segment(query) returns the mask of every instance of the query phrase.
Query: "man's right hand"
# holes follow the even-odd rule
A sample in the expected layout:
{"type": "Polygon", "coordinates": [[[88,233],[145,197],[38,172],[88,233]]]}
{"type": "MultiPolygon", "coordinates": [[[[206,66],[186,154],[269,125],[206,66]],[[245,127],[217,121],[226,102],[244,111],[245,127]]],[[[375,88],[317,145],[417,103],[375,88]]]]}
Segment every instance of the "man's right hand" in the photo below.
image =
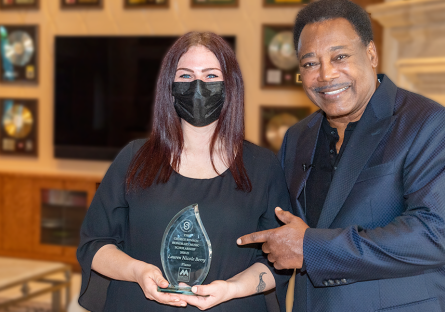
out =
{"type": "Polygon", "coordinates": [[[263,243],[263,251],[268,254],[268,260],[273,263],[276,269],[288,269],[301,268],[303,264],[303,242],[305,231],[309,227],[301,218],[297,217],[292,214],[277,207],[275,210],[276,215],[285,225],[275,229],[257,232],[242,236],[237,241],[237,245],[242,245],[254,243],[263,243]]]}

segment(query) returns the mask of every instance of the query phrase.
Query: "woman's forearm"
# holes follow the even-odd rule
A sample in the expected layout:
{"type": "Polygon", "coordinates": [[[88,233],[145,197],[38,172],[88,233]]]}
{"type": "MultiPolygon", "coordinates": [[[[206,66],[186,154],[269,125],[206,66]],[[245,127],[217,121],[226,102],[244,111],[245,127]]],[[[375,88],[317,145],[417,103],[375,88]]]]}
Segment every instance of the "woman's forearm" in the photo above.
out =
{"type": "Polygon", "coordinates": [[[109,244],[105,245],[98,250],[95,255],[92,262],[92,269],[101,274],[113,279],[133,282],[137,282],[136,275],[136,271],[146,265],[144,262],[135,259],[129,256],[120,250],[114,244],[109,244]]]}
{"type": "Polygon", "coordinates": [[[232,292],[231,297],[236,298],[248,296],[255,294],[264,292],[271,289],[275,287],[275,280],[273,275],[270,270],[265,264],[261,263],[255,263],[250,267],[242,272],[227,280],[232,286],[230,287],[232,292]]]}
{"type": "Polygon", "coordinates": [[[108,244],[99,249],[93,259],[91,268],[101,274],[116,280],[120,280],[138,283],[147,298],[151,300],[155,300],[160,303],[184,308],[187,304],[185,300],[181,300],[177,295],[157,291],[157,286],[164,288],[169,285],[168,281],[164,278],[159,268],[153,265],[135,259],[129,256],[120,250],[114,245],[108,244]]]}

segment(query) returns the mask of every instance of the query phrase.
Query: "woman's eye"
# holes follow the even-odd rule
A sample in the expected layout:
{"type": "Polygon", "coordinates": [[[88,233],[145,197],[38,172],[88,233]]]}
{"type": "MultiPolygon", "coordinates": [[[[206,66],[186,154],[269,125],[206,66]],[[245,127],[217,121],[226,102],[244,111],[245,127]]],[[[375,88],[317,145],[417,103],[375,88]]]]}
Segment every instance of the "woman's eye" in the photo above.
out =
{"type": "Polygon", "coordinates": [[[217,78],[218,76],[214,74],[210,74],[206,77],[209,78],[217,78]]]}
{"type": "Polygon", "coordinates": [[[184,78],[187,79],[192,77],[188,74],[184,74],[180,76],[180,78],[184,78]]]}

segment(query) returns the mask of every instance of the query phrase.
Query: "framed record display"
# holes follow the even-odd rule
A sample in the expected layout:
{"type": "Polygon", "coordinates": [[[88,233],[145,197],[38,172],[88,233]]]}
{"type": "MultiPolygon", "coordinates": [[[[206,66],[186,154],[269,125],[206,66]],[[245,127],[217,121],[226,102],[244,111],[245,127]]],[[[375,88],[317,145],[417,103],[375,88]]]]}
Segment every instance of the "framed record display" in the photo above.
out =
{"type": "Polygon", "coordinates": [[[238,7],[238,0],[190,0],[192,9],[193,8],[207,8],[211,7],[226,8],[231,8],[238,7]]]}
{"type": "Polygon", "coordinates": [[[104,0],[60,0],[61,2],[61,8],[64,9],[69,9],[88,8],[102,8],[104,0]]]}
{"type": "Polygon", "coordinates": [[[38,83],[38,26],[22,25],[0,25],[0,75],[0,83],[38,83]]]}
{"type": "Polygon", "coordinates": [[[169,6],[169,0],[124,0],[124,8],[129,8],[127,9],[136,8],[168,8],[169,6]]]}
{"type": "Polygon", "coordinates": [[[0,119],[1,123],[0,134],[0,154],[36,156],[38,148],[37,143],[37,125],[38,121],[37,110],[37,100],[31,99],[8,99],[2,98],[0,101],[0,119]]]}
{"type": "Polygon", "coordinates": [[[39,7],[39,0],[0,0],[0,8],[1,10],[8,9],[38,9],[39,7]]]}
{"type": "Polygon", "coordinates": [[[277,7],[294,6],[298,6],[300,5],[309,3],[313,1],[314,0],[263,0],[263,6],[266,7],[277,7]]]}
{"type": "Polygon", "coordinates": [[[294,47],[293,38],[293,25],[263,25],[262,36],[262,45],[261,49],[262,53],[262,69],[261,86],[264,88],[290,88],[301,87],[301,81],[300,77],[299,64],[294,47]]]}
{"type": "Polygon", "coordinates": [[[285,134],[288,128],[309,115],[312,110],[308,107],[295,107],[273,106],[260,106],[260,127],[261,125],[260,134],[260,142],[261,146],[268,148],[276,153],[279,151],[285,134]]]}

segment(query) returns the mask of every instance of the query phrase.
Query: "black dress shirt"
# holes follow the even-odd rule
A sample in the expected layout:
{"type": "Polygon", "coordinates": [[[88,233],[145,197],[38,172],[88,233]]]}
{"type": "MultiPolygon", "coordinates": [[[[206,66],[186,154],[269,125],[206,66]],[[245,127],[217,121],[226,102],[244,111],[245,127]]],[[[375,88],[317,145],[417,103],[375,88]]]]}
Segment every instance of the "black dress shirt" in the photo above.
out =
{"type": "Polygon", "coordinates": [[[341,157],[354,130],[358,122],[349,123],[345,131],[343,142],[339,152],[337,153],[336,145],[339,139],[337,129],[330,126],[325,116],[321,125],[313,161],[311,171],[305,186],[298,199],[305,212],[309,227],[316,227],[331,183],[341,157]]]}

